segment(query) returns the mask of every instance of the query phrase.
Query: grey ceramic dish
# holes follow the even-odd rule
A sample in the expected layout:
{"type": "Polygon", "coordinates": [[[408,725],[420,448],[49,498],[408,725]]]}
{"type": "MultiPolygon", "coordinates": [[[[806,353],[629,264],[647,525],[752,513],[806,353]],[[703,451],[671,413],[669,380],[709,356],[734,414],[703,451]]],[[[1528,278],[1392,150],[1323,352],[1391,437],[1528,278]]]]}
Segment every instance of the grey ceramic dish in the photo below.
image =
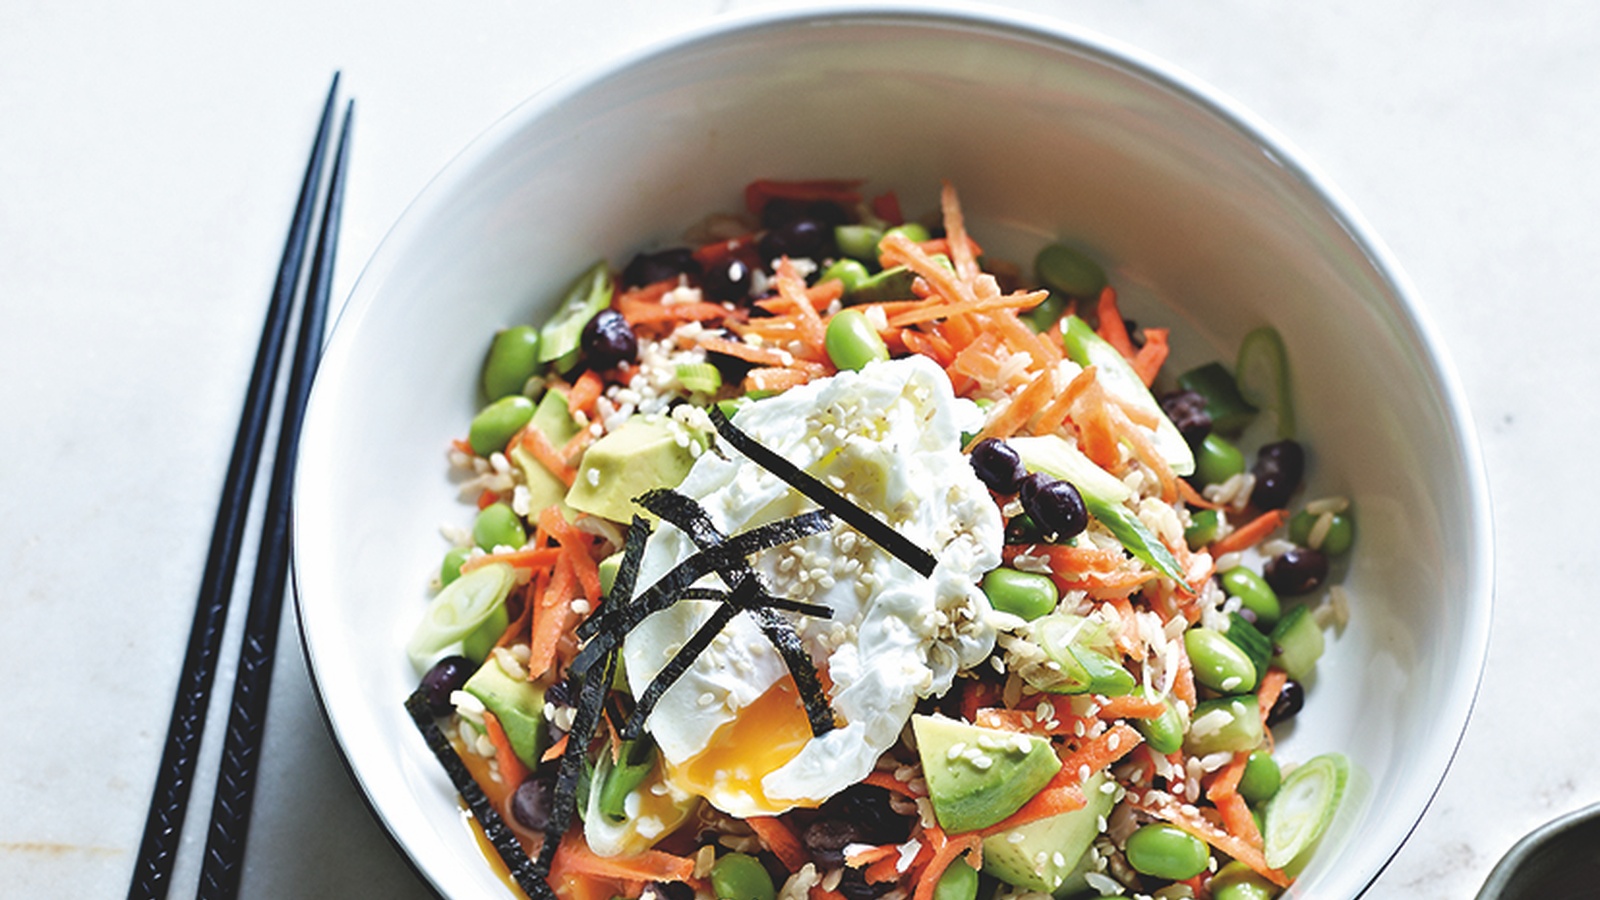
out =
{"type": "Polygon", "coordinates": [[[1600,896],[1600,803],[1560,817],[1538,828],[1515,844],[1494,868],[1477,896],[1477,900],[1574,900],[1600,896]]]}

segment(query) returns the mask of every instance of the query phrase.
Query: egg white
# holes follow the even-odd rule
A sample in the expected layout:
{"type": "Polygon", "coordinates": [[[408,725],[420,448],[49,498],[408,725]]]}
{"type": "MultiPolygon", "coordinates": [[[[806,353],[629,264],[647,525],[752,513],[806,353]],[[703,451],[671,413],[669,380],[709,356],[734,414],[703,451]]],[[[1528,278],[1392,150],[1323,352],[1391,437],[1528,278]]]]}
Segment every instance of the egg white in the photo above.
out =
{"type": "MultiPolygon", "coordinates": [[[[954,397],[946,374],[928,359],[913,356],[820,380],[742,408],[733,421],[753,437],[870,510],[938,559],[932,577],[925,578],[841,522],[820,534],[762,553],[751,561],[777,595],[828,606],[833,617],[819,620],[786,613],[829,687],[838,727],[818,739],[798,730],[806,722],[782,661],[747,614],[737,614],[710,648],[660,700],[648,723],[677,788],[701,793],[715,806],[735,816],[770,815],[797,806],[813,806],[870,774],[880,754],[895,743],[917,700],[947,691],[956,672],[987,657],[995,642],[987,602],[975,583],[1000,561],[1003,525],[994,503],[960,451],[960,433],[981,423],[981,413],[971,402],[954,397]],[[696,779],[688,774],[710,749],[718,761],[696,779]]],[[[700,501],[715,524],[729,534],[816,508],[812,502],[757,465],[727,447],[702,455],[678,490],[700,501]]],[[[645,620],[626,640],[623,652],[630,689],[637,695],[715,609],[711,602],[684,601],[645,620]]],[[[643,589],[697,549],[679,530],[663,524],[647,545],[638,583],[643,589]]],[[[706,585],[727,587],[709,576],[706,585]]]]}

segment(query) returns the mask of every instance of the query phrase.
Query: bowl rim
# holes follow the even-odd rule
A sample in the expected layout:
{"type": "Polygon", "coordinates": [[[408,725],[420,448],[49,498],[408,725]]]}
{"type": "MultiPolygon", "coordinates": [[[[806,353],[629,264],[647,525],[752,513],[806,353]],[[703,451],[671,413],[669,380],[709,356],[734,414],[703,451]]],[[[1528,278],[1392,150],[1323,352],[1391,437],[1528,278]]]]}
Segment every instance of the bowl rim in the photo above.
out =
{"type": "MultiPolygon", "coordinates": [[[[1152,53],[1065,19],[978,3],[823,0],[819,3],[719,15],[657,38],[637,42],[587,67],[564,74],[518,103],[473,138],[427,181],[374,246],[335,319],[321,370],[337,370],[355,333],[381,291],[369,286],[381,281],[387,248],[402,243],[406,232],[427,219],[508,135],[607,81],[699,46],[805,25],[836,26],[850,21],[966,30],[1026,40],[1056,49],[1079,52],[1145,77],[1203,111],[1269,154],[1275,164],[1317,198],[1387,288],[1383,301],[1432,378],[1446,412],[1456,458],[1461,464],[1471,543],[1478,551],[1461,564],[1471,602],[1463,623],[1462,664],[1439,707],[1458,728],[1430,742],[1424,776],[1432,787],[1380,864],[1371,870],[1352,897],[1363,895],[1395,859],[1431,807],[1462,743],[1481,687],[1490,641],[1495,593],[1491,496],[1477,429],[1458,376],[1407,275],[1355,206],[1286,137],[1246,108],[1201,79],[1152,53]]],[[[391,844],[424,884],[439,895],[442,887],[407,847],[358,770],[332,709],[317,660],[304,589],[300,555],[294,554],[292,583],[301,646],[319,712],[342,764],[391,844]]],[[[308,409],[316,408],[325,379],[318,378],[308,409]]],[[[293,535],[300,535],[302,503],[295,503],[293,535]]]]}

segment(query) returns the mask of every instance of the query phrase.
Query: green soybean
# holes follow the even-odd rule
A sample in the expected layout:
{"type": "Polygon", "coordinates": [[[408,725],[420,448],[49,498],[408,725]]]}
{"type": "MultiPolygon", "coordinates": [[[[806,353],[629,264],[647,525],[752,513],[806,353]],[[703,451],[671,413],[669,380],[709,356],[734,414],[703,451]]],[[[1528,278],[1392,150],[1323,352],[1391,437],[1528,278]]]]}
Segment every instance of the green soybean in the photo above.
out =
{"type": "Polygon", "coordinates": [[[1268,800],[1277,792],[1282,782],[1282,771],[1269,751],[1255,750],[1249,755],[1237,788],[1238,792],[1249,803],[1258,805],[1268,800]]]}
{"type": "Polygon", "coordinates": [[[1212,629],[1201,627],[1189,629],[1184,636],[1185,647],[1191,660],[1195,679],[1208,688],[1227,693],[1243,693],[1253,689],[1257,680],[1256,670],[1248,655],[1222,633],[1212,629]]]}
{"type": "Polygon", "coordinates": [[[1246,465],[1244,455],[1235,445],[1216,433],[1210,433],[1202,442],[1196,454],[1195,476],[1203,485],[1219,484],[1245,471],[1246,465]]]}
{"type": "Polygon", "coordinates": [[[888,360],[889,353],[882,339],[863,313],[853,309],[846,309],[835,315],[828,324],[825,334],[825,347],[830,359],[839,369],[859,371],[872,361],[888,360]]]}
{"type": "Polygon", "coordinates": [[[718,900],[775,900],[775,890],[772,880],[765,868],[755,857],[742,853],[733,852],[723,855],[713,864],[710,875],[713,891],[718,900]]]}
{"type": "Polygon", "coordinates": [[[1049,577],[1042,574],[1021,571],[1006,567],[1000,567],[987,572],[982,581],[982,590],[996,610],[1012,614],[1030,621],[1053,611],[1059,599],[1059,592],[1055,584],[1049,577]]]}
{"type": "Polygon", "coordinates": [[[1210,857],[1209,850],[1203,841],[1171,825],[1159,823],[1144,826],[1129,836],[1124,849],[1128,864],[1141,874],[1172,880],[1183,880],[1196,876],[1208,867],[1210,857]]]}
{"type": "MultiPolygon", "coordinates": [[[[1313,548],[1331,557],[1341,556],[1348,552],[1353,541],[1353,520],[1347,512],[1328,513],[1330,522],[1318,545],[1313,548]]],[[[1321,516],[1302,511],[1291,518],[1289,525],[1289,537],[1291,541],[1302,546],[1311,547],[1310,538],[1321,516]]]]}
{"type": "Polygon", "coordinates": [[[1024,322],[1036,333],[1045,332],[1062,317],[1071,299],[1056,291],[1050,291],[1044,300],[1037,306],[1022,315],[1024,322]]]}
{"type": "Polygon", "coordinates": [[[931,235],[927,228],[919,223],[909,222],[901,225],[891,227],[884,232],[884,237],[894,234],[899,234],[904,236],[915,243],[921,243],[931,239],[931,235]]]}
{"type": "Polygon", "coordinates": [[[1135,727],[1143,736],[1151,748],[1161,754],[1169,754],[1181,748],[1187,724],[1181,709],[1168,698],[1160,698],[1165,708],[1159,716],[1153,718],[1134,720],[1135,727]]]}
{"type": "Polygon", "coordinates": [[[1278,891],[1272,884],[1245,864],[1238,861],[1233,861],[1221,867],[1208,883],[1213,900],[1270,900],[1277,895],[1278,891]]]}
{"type": "Polygon", "coordinates": [[[979,876],[977,870],[960,857],[950,863],[936,884],[933,894],[933,900],[976,900],[979,884],[979,876]]]}
{"type": "Polygon", "coordinates": [[[834,241],[842,255],[851,261],[876,262],[878,244],[884,235],[882,230],[869,225],[853,224],[843,224],[834,227],[834,241]]]}
{"type": "Polygon", "coordinates": [[[496,451],[502,451],[513,436],[531,420],[536,407],[530,399],[519,394],[497,399],[484,408],[474,417],[469,426],[468,441],[474,452],[480,456],[487,457],[496,451]]]}
{"type": "Polygon", "coordinates": [[[539,369],[538,351],[539,331],[530,325],[518,325],[499,331],[492,342],[483,368],[482,381],[487,398],[492,401],[503,397],[521,393],[526,383],[539,369]]]}
{"type": "Polygon", "coordinates": [[[1048,288],[1074,298],[1096,297],[1108,283],[1103,268],[1087,255],[1073,248],[1060,244],[1052,244],[1042,249],[1035,259],[1035,272],[1040,281],[1048,288]]]}
{"type": "Polygon", "coordinates": [[[446,553],[441,565],[440,578],[441,586],[445,586],[456,580],[461,575],[461,566],[470,555],[470,548],[456,547],[446,553]]]}
{"type": "Polygon", "coordinates": [[[503,502],[497,502],[487,506],[479,512],[474,522],[473,529],[474,540],[481,549],[492,552],[495,547],[500,546],[519,548],[526,542],[526,533],[520,519],[510,506],[503,502]]]}
{"type": "Polygon", "coordinates": [[[870,271],[861,262],[847,257],[839,259],[822,271],[818,281],[836,279],[842,282],[844,294],[848,296],[855,292],[872,277],[870,271]]]}
{"type": "Polygon", "coordinates": [[[1281,618],[1281,604],[1275,592],[1258,573],[1243,566],[1236,566],[1222,573],[1220,579],[1222,588],[1229,596],[1238,598],[1243,608],[1251,611],[1256,616],[1256,621],[1263,632],[1270,631],[1281,618]]]}
{"type": "Polygon", "coordinates": [[[1185,751],[1191,755],[1202,756],[1222,751],[1237,752],[1254,750],[1262,744],[1264,732],[1255,695],[1246,694],[1203,701],[1195,707],[1190,728],[1185,737],[1185,751]]]}

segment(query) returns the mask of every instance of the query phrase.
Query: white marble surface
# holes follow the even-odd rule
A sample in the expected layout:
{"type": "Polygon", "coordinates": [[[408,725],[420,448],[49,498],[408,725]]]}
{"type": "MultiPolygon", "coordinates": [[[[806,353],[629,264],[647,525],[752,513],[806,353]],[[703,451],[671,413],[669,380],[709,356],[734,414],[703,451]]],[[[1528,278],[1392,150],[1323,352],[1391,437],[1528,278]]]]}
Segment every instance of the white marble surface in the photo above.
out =
{"type": "MultiPolygon", "coordinates": [[[[573,69],[684,24],[767,5],[743,0],[568,4],[492,0],[222,4],[160,0],[140,4],[0,2],[0,503],[0,892],[9,896],[116,897],[127,890],[244,382],[313,119],[330,73],[340,67],[359,105],[338,295],[408,200],[457,149],[519,99],[573,69]]],[[[1600,630],[1600,556],[1586,551],[1598,530],[1582,495],[1600,439],[1600,414],[1585,394],[1600,384],[1600,358],[1587,335],[1600,320],[1596,214],[1600,204],[1600,7],[1584,0],[1367,0],[1291,4],[1252,0],[1034,0],[1011,5],[1066,18],[1169,59],[1262,115],[1333,179],[1395,251],[1456,362],[1481,431],[1493,488],[1499,580],[1494,640],[1478,708],[1436,803],[1369,897],[1468,897],[1517,836],[1558,814],[1600,800],[1600,770],[1589,763],[1600,736],[1600,682],[1590,641],[1600,630]]],[[[320,721],[292,631],[285,631],[244,888],[247,897],[427,896],[352,789],[320,721]]],[[[197,850],[207,809],[192,811],[190,851],[197,850]]],[[[196,863],[184,860],[175,890],[190,892],[196,863]]]]}

